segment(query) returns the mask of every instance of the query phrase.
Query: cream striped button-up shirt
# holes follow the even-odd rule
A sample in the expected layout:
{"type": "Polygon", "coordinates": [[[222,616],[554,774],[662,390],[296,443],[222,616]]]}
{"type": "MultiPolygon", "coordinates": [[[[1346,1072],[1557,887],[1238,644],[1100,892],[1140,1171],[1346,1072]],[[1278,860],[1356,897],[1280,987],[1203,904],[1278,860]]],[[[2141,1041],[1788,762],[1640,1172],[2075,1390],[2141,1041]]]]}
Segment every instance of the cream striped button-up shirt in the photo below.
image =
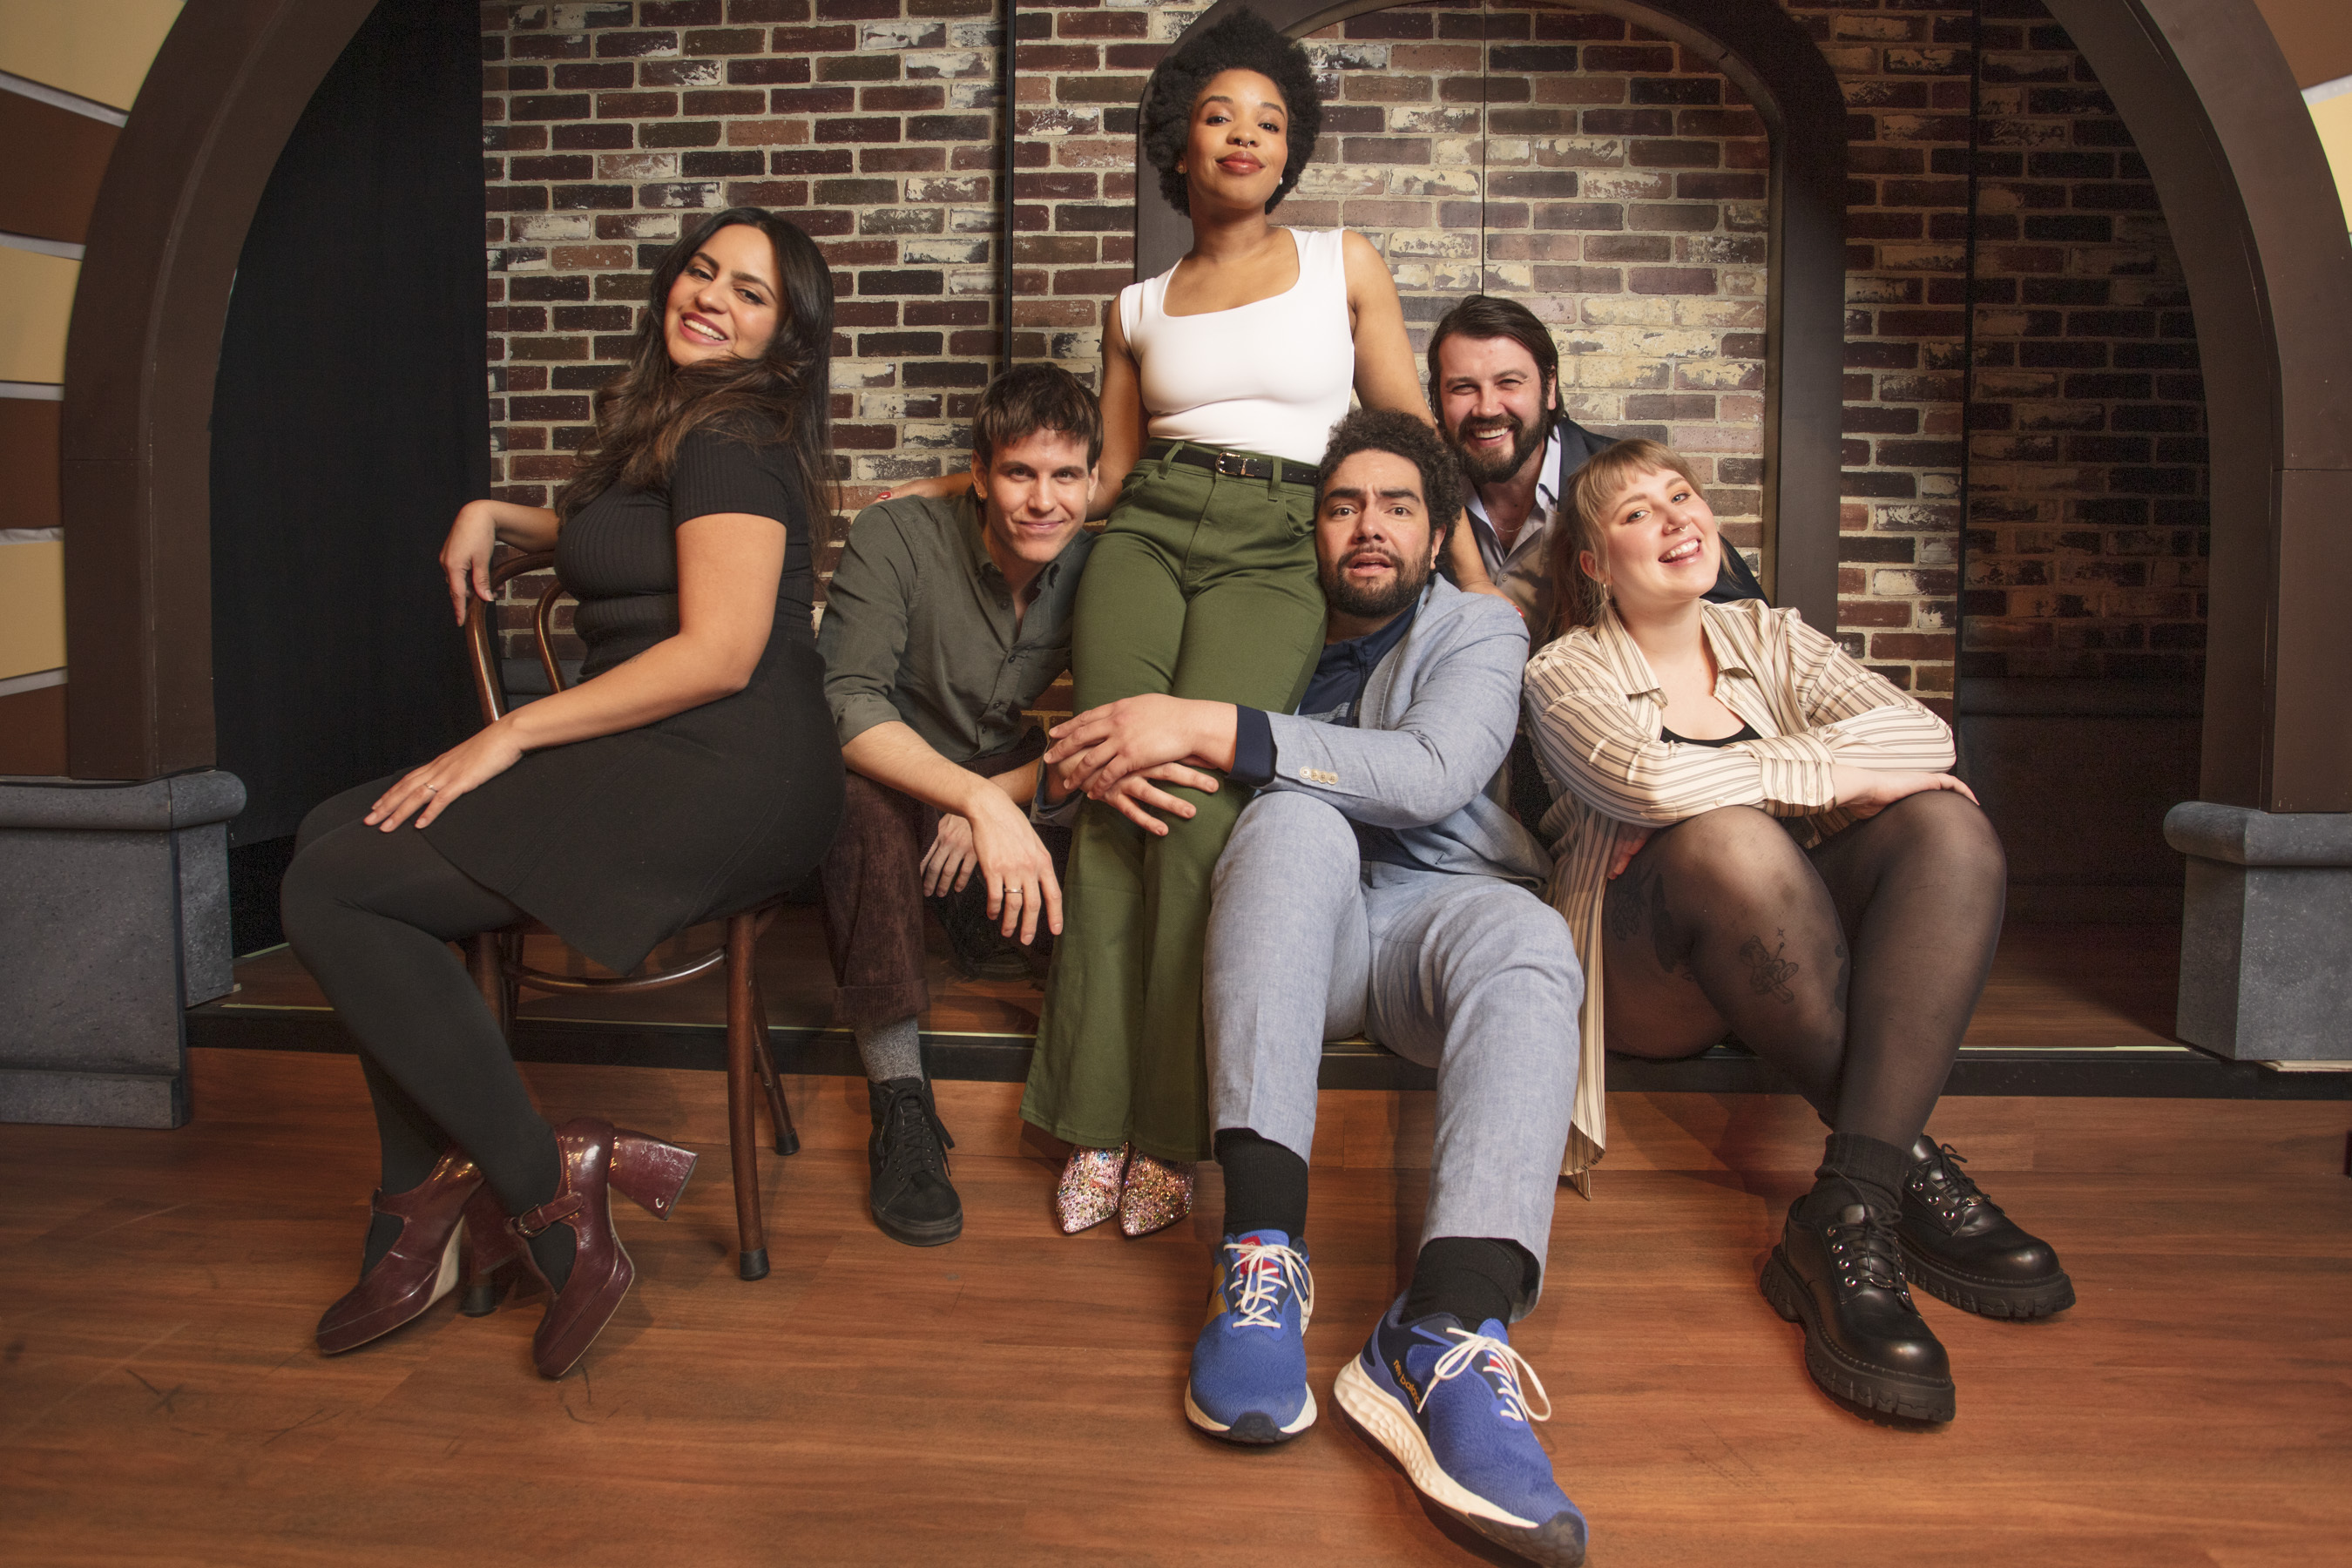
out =
{"type": "Polygon", "coordinates": [[[1556,799],[1541,826],[1556,861],[1548,896],[1570,924],[1586,982],[1579,1021],[1582,1059],[1565,1173],[1589,1196],[1588,1170],[1601,1159],[1605,1140],[1604,1014],[1601,931],[1609,868],[1620,840],[1726,806],[1745,805],[1804,822],[1803,840],[1817,843],[1855,819],[1834,805],[1833,763],[1892,770],[1947,771],[1956,756],[1949,729],[1937,717],[1846,654],[1794,611],[1745,600],[1701,605],[1703,629],[1718,672],[1715,695],[1760,737],[1719,748],[1664,742],[1666,700],[1649,663],[1611,608],[1595,626],[1575,629],[1545,647],[1526,668],[1523,698],[1538,764],[1556,799]]]}

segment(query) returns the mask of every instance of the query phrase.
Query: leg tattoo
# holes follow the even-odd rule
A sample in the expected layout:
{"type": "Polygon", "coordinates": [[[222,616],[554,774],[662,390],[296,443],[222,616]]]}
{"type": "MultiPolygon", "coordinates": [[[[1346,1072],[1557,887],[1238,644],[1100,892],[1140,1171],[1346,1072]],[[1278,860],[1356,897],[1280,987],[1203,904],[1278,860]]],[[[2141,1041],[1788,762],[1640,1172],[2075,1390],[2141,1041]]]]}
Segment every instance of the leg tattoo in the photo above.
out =
{"type": "Polygon", "coordinates": [[[1604,917],[1610,940],[1622,942],[1631,939],[1637,930],[1643,910],[1643,897],[1650,877],[1645,873],[1624,873],[1610,885],[1604,900],[1604,917]]]}
{"type": "Polygon", "coordinates": [[[1786,945],[1785,931],[1775,931],[1780,942],[1778,949],[1768,951],[1759,936],[1751,935],[1739,949],[1739,954],[1749,965],[1749,984],[1758,995],[1769,994],[1784,1003],[1793,1003],[1796,998],[1787,983],[1800,972],[1800,964],[1782,957],[1786,945]]]}

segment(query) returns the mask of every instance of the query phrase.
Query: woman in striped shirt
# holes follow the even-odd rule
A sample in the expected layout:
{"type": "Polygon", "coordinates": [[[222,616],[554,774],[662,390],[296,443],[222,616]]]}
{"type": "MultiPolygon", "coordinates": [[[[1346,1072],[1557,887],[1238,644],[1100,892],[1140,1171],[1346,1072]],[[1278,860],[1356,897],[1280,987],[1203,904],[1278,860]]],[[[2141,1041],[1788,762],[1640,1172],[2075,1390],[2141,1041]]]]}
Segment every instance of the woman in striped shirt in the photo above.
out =
{"type": "Polygon", "coordinates": [[[1622,441],[1591,459],[1572,489],[1573,521],[1551,541],[1560,634],[1529,662],[1524,692],[1538,758],[1558,798],[1543,824],[1558,860],[1549,896],[1571,926],[1588,982],[1580,1023],[1584,1053],[1570,1175],[1599,1161],[1604,1135],[1601,1047],[1658,1059],[1696,1055],[1731,1033],[1793,1081],[1832,1130],[1815,1188],[1792,1206],[1760,1285],[1781,1317],[1805,1325],[1808,1371],[1833,1395],[1915,1419],[1950,1420],[1955,1397],[1947,1356],[1910,1298],[1906,1274],[1953,1303],[1994,1317],[2039,1317],[2073,1304],[2073,1289],[2052,1248],[2011,1224],[1923,1131],[1958,1051],[1993,956],[2005,896],[2005,861],[1995,832],[1950,767],[1955,752],[1947,725],[1787,608],[1705,602],[1723,549],[1712,513],[1685,459],[1655,442],[1622,441]]]}

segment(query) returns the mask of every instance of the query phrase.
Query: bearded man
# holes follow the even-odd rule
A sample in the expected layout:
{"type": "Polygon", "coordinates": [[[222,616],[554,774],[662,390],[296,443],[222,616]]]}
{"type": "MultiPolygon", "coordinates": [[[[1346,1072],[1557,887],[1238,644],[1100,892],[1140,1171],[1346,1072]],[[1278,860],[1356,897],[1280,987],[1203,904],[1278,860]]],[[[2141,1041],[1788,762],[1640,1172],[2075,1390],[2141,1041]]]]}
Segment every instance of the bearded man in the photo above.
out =
{"type": "MultiPolygon", "coordinates": [[[[1522,304],[1484,294],[1469,296],[1450,309],[1433,329],[1427,353],[1428,391],[1446,438],[1459,455],[1473,488],[1466,500],[1467,539],[1456,542],[1448,563],[1467,567],[1465,545],[1474,544],[1486,578],[1526,616],[1533,648],[1542,647],[1554,634],[1547,538],[1567,502],[1570,482],[1588,459],[1620,438],[1584,428],[1560,408],[1558,349],[1544,324],[1522,304]]],[[[1711,601],[1765,597],[1738,552],[1727,549],[1711,601]]]]}
{"type": "Polygon", "coordinates": [[[1192,1355],[1183,1409],[1192,1425],[1228,1443],[1261,1447],[1290,1440],[1318,1418],[1304,1343],[1314,1298],[1307,1234],[1318,1074],[1324,1042],[1361,1033],[1437,1074],[1427,1209],[1413,1268],[1330,1390],[1361,1432],[1390,1453],[1432,1502],[1525,1560],[1559,1568],[1582,1562],[1587,1530],[1529,1425],[1549,1415],[1539,1378],[1510,1341],[1510,1326],[1537,1304],[1579,1069],[1576,1013],[1583,985],[1565,922],[1535,893],[1550,868],[1543,849],[1489,793],[1516,727],[1528,635],[1519,616],[1490,596],[1460,592],[1433,570],[1462,509],[1457,458],[1417,417],[1363,409],[1336,425],[1318,475],[1316,552],[1328,607],[1325,648],[1295,713],[1151,694],[1106,705],[1058,727],[1047,760],[1069,782],[1143,822],[1148,805],[1118,794],[1120,777],[1163,763],[1215,769],[1255,791],[1215,869],[1202,993],[1213,1146],[1223,1173],[1225,1212],[1206,1319],[1192,1355]]]}

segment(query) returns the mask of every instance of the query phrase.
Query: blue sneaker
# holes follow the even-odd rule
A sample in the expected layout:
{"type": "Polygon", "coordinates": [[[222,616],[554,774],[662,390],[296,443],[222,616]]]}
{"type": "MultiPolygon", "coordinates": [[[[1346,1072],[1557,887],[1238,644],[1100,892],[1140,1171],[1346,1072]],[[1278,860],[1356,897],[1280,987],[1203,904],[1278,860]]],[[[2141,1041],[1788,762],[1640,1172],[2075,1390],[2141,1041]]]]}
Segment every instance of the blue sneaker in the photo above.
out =
{"type": "Polygon", "coordinates": [[[1549,1403],[1533,1369],[1509,1343],[1504,1324],[1489,1318],[1473,1333],[1449,1313],[1402,1322],[1401,1297],[1374,1330],[1363,1351],[1339,1375],[1335,1393],[1343,1410],[1397,1461],[1419,1490],[1475,1531],[1530,1561],[1554,1568],[1575,1568],[1584,1561],[1587,1535],[1585,1519],[1556,1483],[1549,1458],[1533,1435],[1530,1421],[1549,1419],[1549,1403]]]}
{"type": "Polygon", "coordinates": [[[1195,1344],[1185,1397],[1185,1414],[1197,1427],[1230,1442],[1270,1446],[1294,1437],[1315,1421],[1318,1409],[1307,1384],[1303,1336],[1313,1307],[1313,1286],[1307,1258],[1281,1231],[1263,1230],[1226,1238],[1219,1251],[1219,1274],[1210,1298],[1211,1314],[1195,1344]]]}

